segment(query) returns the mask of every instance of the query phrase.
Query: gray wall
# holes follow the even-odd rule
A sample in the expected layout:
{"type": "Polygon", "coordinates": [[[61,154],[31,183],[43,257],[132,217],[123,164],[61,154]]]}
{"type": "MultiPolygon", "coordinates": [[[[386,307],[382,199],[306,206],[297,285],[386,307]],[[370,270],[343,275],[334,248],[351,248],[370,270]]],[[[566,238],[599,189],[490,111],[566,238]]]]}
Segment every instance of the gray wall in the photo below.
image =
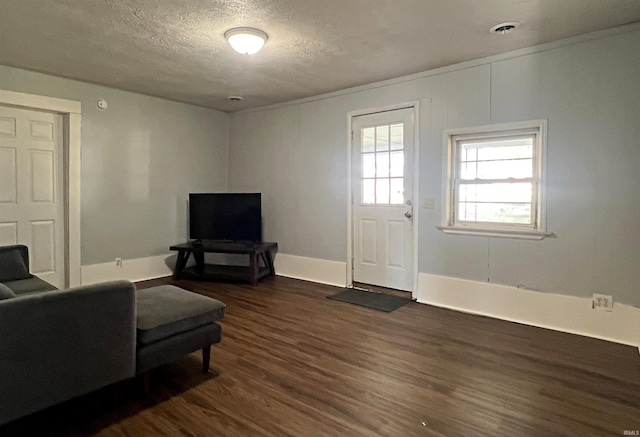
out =
{"type": "Polygon", "coordinates": [[[281,253],[346,262],[347,232],[347,112],[417,100],[421,101],[420,134],[420,198],[436,197],[436,210],[421,210],[419,229],[419,272],[428,273],[584,297],[597,293],[613,294],[615,301],[640,306],[640,233],[637,226],[640,213],[640,64],[640,30],[607,37],[458,70],[351,93],[272,108],[231,114],[229,157],[229,191],[260,191],[264,192],[265,239],[278,241],[281,253]],[[538,241],[443,234],[435,228],[441,221],[443,130],[448,128],[543,118],[548,120],[547,228],[557,236],[538,241]]]}
{"type": "Polygon", "coordinates": [[[8,67],[0,65],[0,89],[80,101],[82,105],[82,183],[81,216],[82,265],[87,265],[112,261],[117,257],[125,259],[140,258],[167,253],[170,245],[187,239],[187,199],[189,191],[226,191],[228,117],[225,113],[137,94],[8,67]],[[106,112],[96,109],[96,101],[100,98],[106,99],[110,107],[106,112]]]}

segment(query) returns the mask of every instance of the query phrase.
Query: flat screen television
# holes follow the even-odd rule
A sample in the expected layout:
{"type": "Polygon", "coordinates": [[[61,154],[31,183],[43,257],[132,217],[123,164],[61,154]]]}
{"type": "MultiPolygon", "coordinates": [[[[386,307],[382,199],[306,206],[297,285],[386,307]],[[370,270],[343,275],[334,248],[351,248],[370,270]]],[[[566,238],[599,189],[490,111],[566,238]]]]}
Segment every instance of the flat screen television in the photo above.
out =
{"type": "Polygon", "coordinates": [[[245,241],[262,242],[261,193],[189,193],[190,239],[200,240],[245,241]]]}

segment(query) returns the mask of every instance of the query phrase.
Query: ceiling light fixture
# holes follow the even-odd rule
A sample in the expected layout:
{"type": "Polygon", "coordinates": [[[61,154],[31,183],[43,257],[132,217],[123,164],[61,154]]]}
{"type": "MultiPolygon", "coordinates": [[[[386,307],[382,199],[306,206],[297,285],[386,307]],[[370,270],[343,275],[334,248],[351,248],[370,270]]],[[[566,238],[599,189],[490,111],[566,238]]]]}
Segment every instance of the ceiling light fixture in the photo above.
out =
{"type": "Polygon", "coordinates": [[[268,39],[268,35],[264,32],[258,29],[245,27],[240,27],[227,30],[224,35],[228,42],[234,50],[240,53],[249,55],[254,54],[261,50],[265,43],[268,39]]]}
{"type": "Polygon", "coordinates": [[[504,22],[491,27],[490,32],[490,33],[495,34],[504,35],[511,32],[512,31],[521,24],[518,22],[504,22]]]}

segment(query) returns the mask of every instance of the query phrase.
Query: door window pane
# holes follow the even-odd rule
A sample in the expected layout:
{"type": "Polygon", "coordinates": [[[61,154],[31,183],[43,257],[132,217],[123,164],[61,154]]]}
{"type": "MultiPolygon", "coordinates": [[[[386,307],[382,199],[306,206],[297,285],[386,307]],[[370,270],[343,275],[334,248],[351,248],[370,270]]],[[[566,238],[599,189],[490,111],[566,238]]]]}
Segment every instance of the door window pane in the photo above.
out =
{"type": "Polygon", "coordinates": [[[362,204],[375,204],[375,179],[363,179],[362,182],[362,187],[363,191],[362,196],[362,204]]]}
{"type": "Polygon", "coordinates": [[[376,204],[389,204],[389,179],[376,179],[376,204]]]}
{"type": "Polygon", "coordinates": [[[399,124],[390,126],[390,133],[391,141],[390,150],[398,150],[403,149],[403,124],[399,124]]]}
{"type": "Polygon", "coordinates": [[[400,123],[391,125],[383,125],[361,129],[362,141],[361,156],[362,204],[391,205],[399,205],[404,204],[404,172],[405,168],[404,155],[404,125],[400,123]]]}
{"type": "Polygon", "coordinates": [[[377,151],[385,151],[389,150],[389,126],[378,126],[376,129],[376,147],[377,151]]]}
{"type": "Polygon", "coordinates": [[[375,177],[376,166],[375,159],[375,154],[362,154],[362,178],[371,178],[375,177]]]}
{"type": "Polygon", "coordinates": [[[395,152],[391,152],[390,157],[390,177],[402,177],[404,172],[404,151],[396,151],[395,152]]]}
{"type": "Polygon", "coordinates": [[[372,127],[368,128],[362,129],[362,152],[374,152],[374,145],[375,129],[372,127]]]}
{"type": "Polygon", "coordinates": [[[389,155],[386,151],[382,153],[376,153],[376,177],[389,177],[389,155]]]}
{"type": "Polygon", "coordinates": [[[404,199],[404,191],[403,182],[404,182],[403,178],[393,178],[389,181],[391,182],[390,189],[390,204],[404,204],[405,200],[404,199]]]}

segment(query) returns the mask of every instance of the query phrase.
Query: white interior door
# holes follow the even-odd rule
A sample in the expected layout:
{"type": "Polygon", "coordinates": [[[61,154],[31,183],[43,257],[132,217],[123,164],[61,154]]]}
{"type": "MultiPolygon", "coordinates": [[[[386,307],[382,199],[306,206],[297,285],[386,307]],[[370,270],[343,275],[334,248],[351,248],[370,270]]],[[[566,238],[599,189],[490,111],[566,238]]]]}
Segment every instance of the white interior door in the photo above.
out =
{"type": "Polygon", "coordinates": [[[29,247],[31,273],[36,275],[60,288],[65,288],[65,266],[64,173],[64,148],[62,136],[62,116],[51,113],[18,109],[0,106],[0,245],[23,244],[29,247]]]}
{"type": "Polygon", "coordinates": [[[412,214],[414,131],[413,108],[409,108],[355,117],[353,121],[352,161],[353,223],[353,281],[408,291],[412,291],[414,279],[413,263],[413,228],[412,214]]]}

